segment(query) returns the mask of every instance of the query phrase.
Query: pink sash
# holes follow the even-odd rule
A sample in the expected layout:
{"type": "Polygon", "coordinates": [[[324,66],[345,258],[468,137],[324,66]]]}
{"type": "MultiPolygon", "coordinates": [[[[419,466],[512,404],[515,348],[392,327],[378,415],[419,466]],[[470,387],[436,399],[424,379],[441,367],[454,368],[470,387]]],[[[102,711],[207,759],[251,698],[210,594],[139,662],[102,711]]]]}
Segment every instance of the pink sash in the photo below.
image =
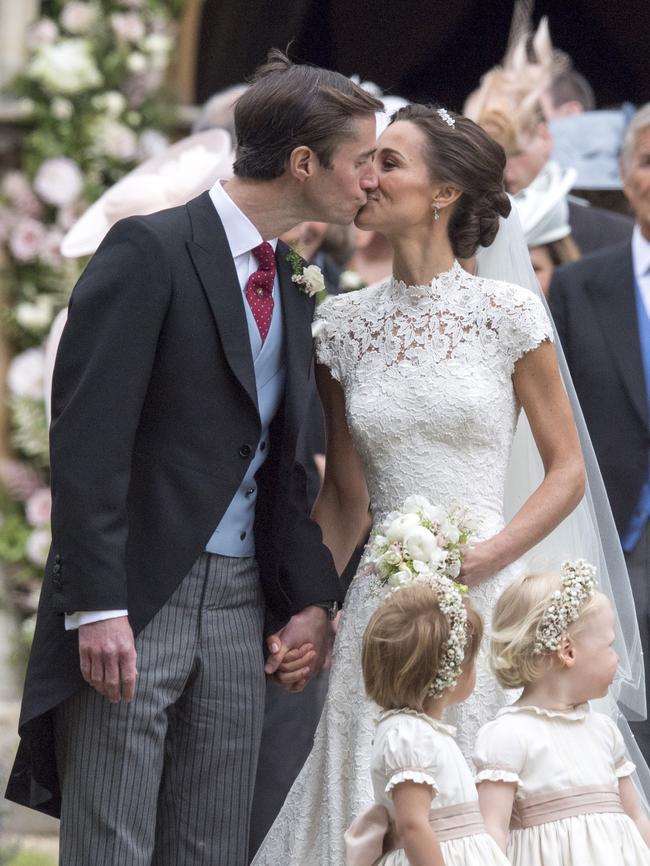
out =
{"type": "Polygon", "coordinates": [[[606,785],[595,786],[575,787],[556,792],[542,794],[515,801],[511,822],[511,829],[523,829],[579,815],[593,813],[624,813],[618,788],[606,785]]]}
{"type": "MultiPolygon", "coordinates": [[[[386,854],[403,847],[403,842],[397,834],[387,809],[381,805],[375,805],[355,819],[345,834],[346,866],[372,866],[386,854]]],[[[477,801],[472,801],[434,810],[430,817],[430,823],[440,842],[477,834],[484,833],[485,829],[477,801]]]]}

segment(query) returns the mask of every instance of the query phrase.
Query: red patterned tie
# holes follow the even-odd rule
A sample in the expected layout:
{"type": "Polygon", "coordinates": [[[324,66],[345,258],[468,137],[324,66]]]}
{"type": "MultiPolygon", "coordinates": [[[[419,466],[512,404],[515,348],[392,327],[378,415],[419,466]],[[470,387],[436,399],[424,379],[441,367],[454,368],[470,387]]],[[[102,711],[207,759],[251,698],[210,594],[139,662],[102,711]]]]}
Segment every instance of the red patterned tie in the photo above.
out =
{"type": "Polygon", "coordinates": [[[269,242],[264,242],[251,250],[259,265],[259,269],[252,273],[248,280],[245,293],[256,323],[263,343],[268,333],[270,327],[274,303],[272,295],[276,269],[276,264],[274,250],[269,242]]]}

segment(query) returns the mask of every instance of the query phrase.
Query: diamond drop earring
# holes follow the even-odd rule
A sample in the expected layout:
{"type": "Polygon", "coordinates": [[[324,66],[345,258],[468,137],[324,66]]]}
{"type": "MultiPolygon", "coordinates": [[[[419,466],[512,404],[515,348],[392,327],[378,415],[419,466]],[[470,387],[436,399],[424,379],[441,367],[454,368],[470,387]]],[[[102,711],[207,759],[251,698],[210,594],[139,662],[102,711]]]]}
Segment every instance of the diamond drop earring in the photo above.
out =
{"type": "Polygon", "coordinates": [[[440,219],[439,207],[437,203],[433,202],[432,207],[434,220],[437,221],[440,219]]]}

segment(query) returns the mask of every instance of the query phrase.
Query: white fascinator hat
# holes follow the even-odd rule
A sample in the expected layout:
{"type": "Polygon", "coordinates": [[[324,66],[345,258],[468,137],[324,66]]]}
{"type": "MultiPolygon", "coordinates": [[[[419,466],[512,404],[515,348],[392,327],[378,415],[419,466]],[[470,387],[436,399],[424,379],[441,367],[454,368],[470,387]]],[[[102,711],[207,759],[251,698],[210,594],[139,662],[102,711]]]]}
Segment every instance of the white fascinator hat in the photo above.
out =
{"type": "Polygon", "coordinates": [[[152,213],[159,210],[183,204],[210,187],[218,180],[231,177],[234,158],[230,136],[225,130],[217,128],[194,134],[175,143],[161,153],[144,162],[119,181],[92,204],[67,233],[61,245],[61,254],[69,259],[93,254],[113,224],[125,217],[152,213]]]}
{"type": "Polygon", "coordinates": [[[530,186],[517,193],[513,198],[524,232],[527,244],[529,248],[551,243],[566,237],[571,233],[567,196],[574,183],[577,172],[573,169],[563,170],[557,163],[549,161],[530,186]]]}

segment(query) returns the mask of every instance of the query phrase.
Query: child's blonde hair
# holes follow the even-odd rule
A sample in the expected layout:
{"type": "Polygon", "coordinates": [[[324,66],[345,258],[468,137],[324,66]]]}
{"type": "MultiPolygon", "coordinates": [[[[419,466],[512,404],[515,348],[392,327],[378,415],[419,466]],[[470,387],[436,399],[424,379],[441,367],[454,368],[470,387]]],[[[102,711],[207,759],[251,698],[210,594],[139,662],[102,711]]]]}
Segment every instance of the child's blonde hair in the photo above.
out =
{"type": "MultiPolygon", "coordinates": [[[[490,644],[490,657],[493,670],[503,688],[522,688],[539,680],[552,666],[555,654],[550,652],[535,653],[538,627],[555,591],[562,589],[562,577],[559,572],[540,572],[526,575],[513,583],[502,594],[494,607],[490,644]]],[[[575,637],[585,625],[587,616],[605,597],[601,592],[594,592],[581,607],[579,617],[568,630],[569,636],[575,637]]]]}
{"type": "MultiPolygon", "coordinates": [[[[362,667],[367,696],[385,710],[407,708],[422,711],[432,682],[441,666],[450,632],[449,621],[440,609],[435,589],[424,585],[411,585],[403,588],[391,595],[373,614],[364,633],[362,648],[362,667]]],[[[462,670],[473,664],[482,639],[483,627],[479,614],[465,601],[467,612],[467,640],[462,670]]]]}

